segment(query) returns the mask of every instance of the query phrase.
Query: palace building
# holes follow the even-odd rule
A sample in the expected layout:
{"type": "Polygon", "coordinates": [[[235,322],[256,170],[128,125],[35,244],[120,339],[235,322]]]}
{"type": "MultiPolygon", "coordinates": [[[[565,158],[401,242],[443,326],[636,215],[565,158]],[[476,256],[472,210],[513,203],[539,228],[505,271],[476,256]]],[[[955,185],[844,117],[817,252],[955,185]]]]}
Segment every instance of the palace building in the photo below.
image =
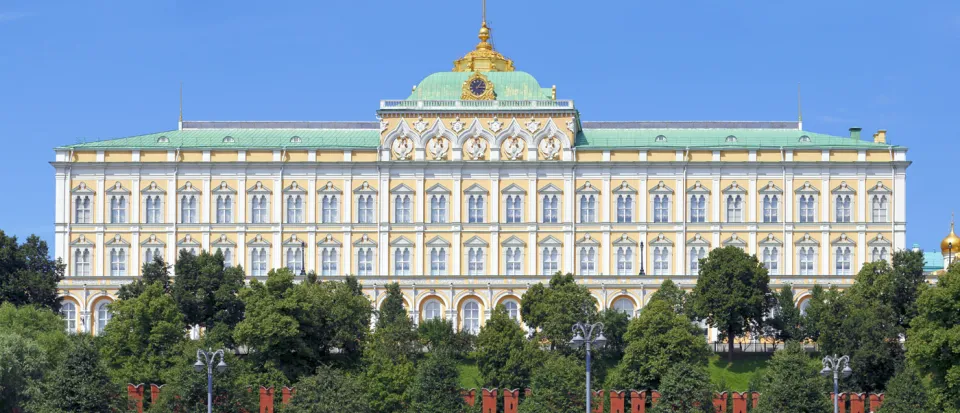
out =
{"type": "Polygon", "coordinates": [[[557,272],[572,273],[593,292],[599,306],[635,314],[665,278],[692,289],[698,273],[698,261],[714,248],[732,245],[756,255],[769,270],[773,285],[793,284],[801,307],[813,284],[848,286],[864,261],[888,260],[893,251],[905,248],[907,148],[890,144],[883,129],[865,141],[856,127],[845,137],[805,131],[798,121],[593,121],[581,118],[573,100],[558,99],[556,87],[545,87],[493,48],[485,21],[476,48],[454,62],[452,71],[428,74],[405,99],[381,100],[376,120],[351,122],[180,121],[176,130],[55,147],[56,194],[55,253],[68,267],[61,285],[68,328],[96,333],[110,320],[107,307],[121,285],[138,277],[142,264],[158,256],[172,264],[180,252],[222,251],[228,266],[241,265],[250,278],[263,279],[270,269],[286,267],[301,275],[313,271],[326,280],[357,274],[371,300],[380,303],[386,283],[399,282],[414,320],[447,317],[460,329],[476,332],[499,303],[519,318],[519,300],[526,289],[557,272]]]}

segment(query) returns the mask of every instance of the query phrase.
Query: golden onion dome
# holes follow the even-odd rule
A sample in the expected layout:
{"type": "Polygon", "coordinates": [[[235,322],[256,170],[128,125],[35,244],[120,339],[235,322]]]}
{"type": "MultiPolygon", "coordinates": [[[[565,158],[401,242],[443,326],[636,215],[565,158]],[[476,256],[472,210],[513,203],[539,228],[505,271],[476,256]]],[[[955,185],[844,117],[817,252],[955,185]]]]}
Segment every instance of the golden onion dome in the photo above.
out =
{"type": "Polygon", "coordinates": [[[491,36],[491,32],[484,19],[478,34],[480,41],[473,50],[469,52],[462,58],[455,61],[453,71],[456,72],[510,72],[515,70],[512,60],[507,58],[495,50],[492,44],[488,41],[491,36]]]}
{"type": "Polygon", "coordinates": [[[949,235],[941,241],[941,250],[943,254],[954,253],[952,254],[960,253],[960,237],[957,236],[954,231],[954,224],[955,223],[951,222],[951,227],[949,235]]]}

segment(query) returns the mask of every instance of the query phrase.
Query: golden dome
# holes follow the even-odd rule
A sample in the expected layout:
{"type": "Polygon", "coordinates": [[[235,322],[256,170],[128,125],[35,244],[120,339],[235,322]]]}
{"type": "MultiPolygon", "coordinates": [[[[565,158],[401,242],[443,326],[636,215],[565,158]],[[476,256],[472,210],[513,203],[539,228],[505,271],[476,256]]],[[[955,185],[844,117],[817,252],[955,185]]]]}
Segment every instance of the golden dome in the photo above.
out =
{"type": "Polygon", "coordinates": [[[941,249],[942,253],[946,254],[950,253],[955,254],[960,253],[960,237],[957,236],[954,231],[954,224],[955,223],[951,222],[950,234],[941,241],[941,249]]]}
{"type": "Polygon", "coordinates": [[[483,21],[478,35],[480,42],[473,51],[469,52],[462,58],[455,61],[453,71],[456,72],[488,72],[492,71],[507,72],[514,71],[513,62],[494,50],[493,45],[487,41],[490,39],[490,30],[485,21],[483,21]]]}

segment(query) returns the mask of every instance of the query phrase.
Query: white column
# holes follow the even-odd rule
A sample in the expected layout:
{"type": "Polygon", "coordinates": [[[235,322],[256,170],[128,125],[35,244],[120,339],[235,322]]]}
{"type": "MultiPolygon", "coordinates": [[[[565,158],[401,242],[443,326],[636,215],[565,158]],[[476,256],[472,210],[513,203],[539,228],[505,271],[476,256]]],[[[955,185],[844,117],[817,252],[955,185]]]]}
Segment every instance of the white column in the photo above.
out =
{"type": "Polygon", "coordinates": [[[822,236],[820,245],[821,261],[821,275],[827,275],[832,274],[833,270],[830,264],[830,256],[832,252],[830,234],[824,230],[821,235],[822,236]]]}
{"type": "MultiPolygon", "coordinates": [[[[720,178],[715,178],[712,180],[711,199],[711,203],[712,215],[709,220],[709,221],[717,223],[723,222],[722,209],[722,205],[725,200],[721,191],[720,182],[720,178]]],[[[714,244],[713,248],[719,247],[719,244],[714,244]]]]}
{"type": "MultiPolygon", "coordinates": [[[[128,200],[128,222],[133,225],[139,225],[140,221],[140,180],[137,176],[132,182],[130,189],[131,193],[128,200]]],[[[138,245],[134,246],[131,247],[138,247],[138,245]]]]}
{"type": "Polygon", "coordinates": [[[104,234],[102,231],[98,231],[96,235],[95,246],[95,252],[98,261],[96,266],[92,270],[92,276],[102,277],[109,274],[108,269],[110,263],[106,261],[104,234]]]}
{"type": "Polygon", "coordinates": [[[537,246],[537,235],[536,231],[529,231],[528,234],[527,246],[528,244],[527,250],[525,258],[527,262],[527,269],[526,271],[528,275],[532,275],[537,274],[537,257],[539,252],[537,246]]]}
{"type": "Polygon", "coordinates": [[[461,261],[461,257],[463,253],[462,236],[460,231],[453,232],[450,258],[451,264],[448,273],[451,275],[463,275],[461,261]]]}
{"type": "Polygon", "coordinates": [[[102,176],[98,178],[96,185],[96,189],[95,204],[96,206],[95,219],[94,223],[101,224],[105,223],[105,197],[106,199],[104,177],[102,176]]]}
{"type": "Polygon", "coordinates": [[[647,178],[642,176],[639,183],[638,196],[639,203],[638,216],[638,221],[643,223],[647,222],[647,214],[648,206],[650,203],[649,195],[647,187],[647,178]]]}
{"type": "Polygon", "coordinates": [[[413,274],[419,277],[427,273],[424,270],[424,261],[426,261],[426,252],[425,248],[424,235],[423,231],[417,231],[415,238],[415,250],[412,255],[414,260],[413,267],[414,270],[413,274]]]}
{"type": "Polygon", "coordinates": [[[792,231],[788,231],[785,237],[783,249],[784,259],[784,265],[781,271],[782,274],[787,275],[798,274],[794,266],[794,257],[796,254],[796,249],[794,243],[794,235],[792,231]]]}
{"type": "Polygon", "coordinates": [[[756,176],[750,176],[748,184],[748,189],[749,193],[748,198],[749,201],[748,206],[748,210],[749,222],[753,223],[757,221],[757,185],[756,176]]]}
{"type": "Polygon", "coordinates": [[[415,207],[414,218],[414,222],[419,223],[424,223],[425,221],[424,217],[425,213],[425,185],[423,175],[418,175],[416,179],[414,203],[415,207]]]}
{"type": "MultiPolygon", "coordinates": [[[[205,176],[202,181],[202,190],[200,206],[200,218],[197,223],[204,224],[208,224],[211,222],[210,217],[210,205],[212,197],[210,192],[211,188],[210,176],[205,176]]],[[[209,156],[209,150],[205,153],[209,156]]]]}
{"type": "MultiPolygon", "coordinates": [[[[304,250],[304,263],[306,272],[314,271],[320,275],[320,271],[316,261],[317,253],[316,254],[317,239],[317,235],[315,231],[309,231],[307,235],[308,236],[306,248],[304,250]]],[[[344,242],[343,245],[348,245],[348,242],[344,242]]],[[[308,199],[311,197],[308,194],[308,199]]],[[[316,205],[312,203],[309,205],[316,205]]]]}
{"type": "MultiPolygon", "coordinates": [[[[605,223],[610,222],[611,196],[610,190],[611,184],[609,175],[605,175],[602,180],[601,206],[600,204],[601,212],[600,216],[601,222],[605,223]]],[[[604,151],[608,158],[609,156],[609,151],[604,151]]],[[[605,274],[609,274],[607,271],[605,274]]]]}
{"type": "Polygon", "coordinates": [[[247,204],[246,191],[246,179],[241,177],[238,181],[237,195],[236,202],[236,223],[247,223],[248,221],[245,213],[247,204]]]}
{"type": "Polygon", "coordinates": [[[343,275],[356,273],[352,269],[353,255],[352,232],[348,231],[344,231],[343,233],[342,250],[342,254],[341,272],[343,275]]]}
{"type": "Polygon", "coordinates": [[[499,193],[499,176],[494,176],[490,181],[490,191],[488,207],[490,220],[491,223],[500,223],[499,214],[500,210],[499,193]]]}
{"type": "Polygon", "coordinates": [[[452,195],[452,202],[450,205],[451,223],[461,224],[462,201],[462,182],[460,176],[454,176],[453,187],[451,195],[452,195]]]}
{"type": "Polygon", "coordinates": [[[527,203],[527,214],[525,222],[537,223],[537,216],[539,197],[537,191],[536,184],[537,182],[535,178],[530,178],[528,181],[528,187],[526,199],[527,203]]]}
{"type": "Polygon", "coordinates": [[[602,261],[600,270],[600,274],[607,275],[611,275],[611,261],[613,256],[611,242],[611,236],[609,230],[604,230],[601,235],[601,243],[600,250],[597,255],[602,257],[602,261]]]}
{"type": "Polygon", "coordinates": [[[833,202],[830,190],[833,188],[830,188],[829,176],[825,176],[821,181],[821,192],[820,190],[821,205],[820,222],[830,222],[830,206],[833,202]]]}
{"type": "Polygon", "coordinates": [[[352,217],[353,213],[353,208],[352,204],[353,196],[353,186],[351,178],[347,178],[344,182],[343,192],[341,196],[343,208],[340,215],[341,219],[340,223],[351,223],[354,221],[352,217]]]}
{"type": "MultiPolygon", "coordinates": [[[[177,206],[179,201],[177,191],[177,180],[176,177],[168,180],[166,198],[166,205],[167,209],[166,220],[163,222],[175,224],[178,222],[177,206]]],[[[172,263],[174,261],[167,261],[172,263]]]]}
{"type": "Polygon", "coordinates": [[[317,206],[317,182],[315,176],[308,179],[307,184],[307,190],[308,192],[307,197],[305,222],[313,227],[317,222],[316,216],[317,206]]]}
{"type": "Polygon", "coordinates": [[[868,222],[869,218],[867,215],[867,205],[869,202],[869,197],[866,191],[866,178],[863,174],[858,177],[857,197],[855,197],[857,206],[857,216],[852,220],[855,222],[868,222]]]}

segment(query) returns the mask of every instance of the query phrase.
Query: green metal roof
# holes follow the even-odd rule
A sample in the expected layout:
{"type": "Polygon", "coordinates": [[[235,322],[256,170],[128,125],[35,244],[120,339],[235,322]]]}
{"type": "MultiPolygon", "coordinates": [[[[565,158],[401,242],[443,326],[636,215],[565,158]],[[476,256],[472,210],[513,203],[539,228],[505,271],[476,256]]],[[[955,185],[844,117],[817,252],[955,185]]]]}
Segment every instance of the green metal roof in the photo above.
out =
{"type": "Polygon", "coordinates": [[[890,145],[793,129],[746,129],[680,128],[676,129],[644,128],[584,128],[577,136],[575,146],[581,148],[597,149],[618,148],[714,148],[718,149],[729,148],[753,149],[758,148],[786,148],[801,149],[807,147],[812,149],[833,148],[864,148],[883,149],[891,147],[890,145]],[[663,135],[661,141],[656,138],[663,135]],[[810,139],[800,139],[805,136],[810,139]],[[730,136],[736,137],[728,140],[730,136]]]}
{"type": "MultiPolygon", "coordinates": [[[[482,72],[494,85],[497,100],[551,100],[552,89],[548,88],[542,88],[534,77],[528,73],[520,71],[512,72],[482,72]]],[[[461,100],[463,83],[474,73],[468,72],[438,72],[430,75],[423,79],[406,100],[461,100]]]]}
{"type": "Polygon", "coordinates": [[[332,148],[375,149],[379,144],[379,130],[375,129],[205,129],[201,130],[178,130],[62,146],[67,149],[175,149],[180,148],[203,149],[226,149],[235,148],[239,149],[274,148],[332,148]],[[300,137],[298,141],[293,137],[300,137]]]}

